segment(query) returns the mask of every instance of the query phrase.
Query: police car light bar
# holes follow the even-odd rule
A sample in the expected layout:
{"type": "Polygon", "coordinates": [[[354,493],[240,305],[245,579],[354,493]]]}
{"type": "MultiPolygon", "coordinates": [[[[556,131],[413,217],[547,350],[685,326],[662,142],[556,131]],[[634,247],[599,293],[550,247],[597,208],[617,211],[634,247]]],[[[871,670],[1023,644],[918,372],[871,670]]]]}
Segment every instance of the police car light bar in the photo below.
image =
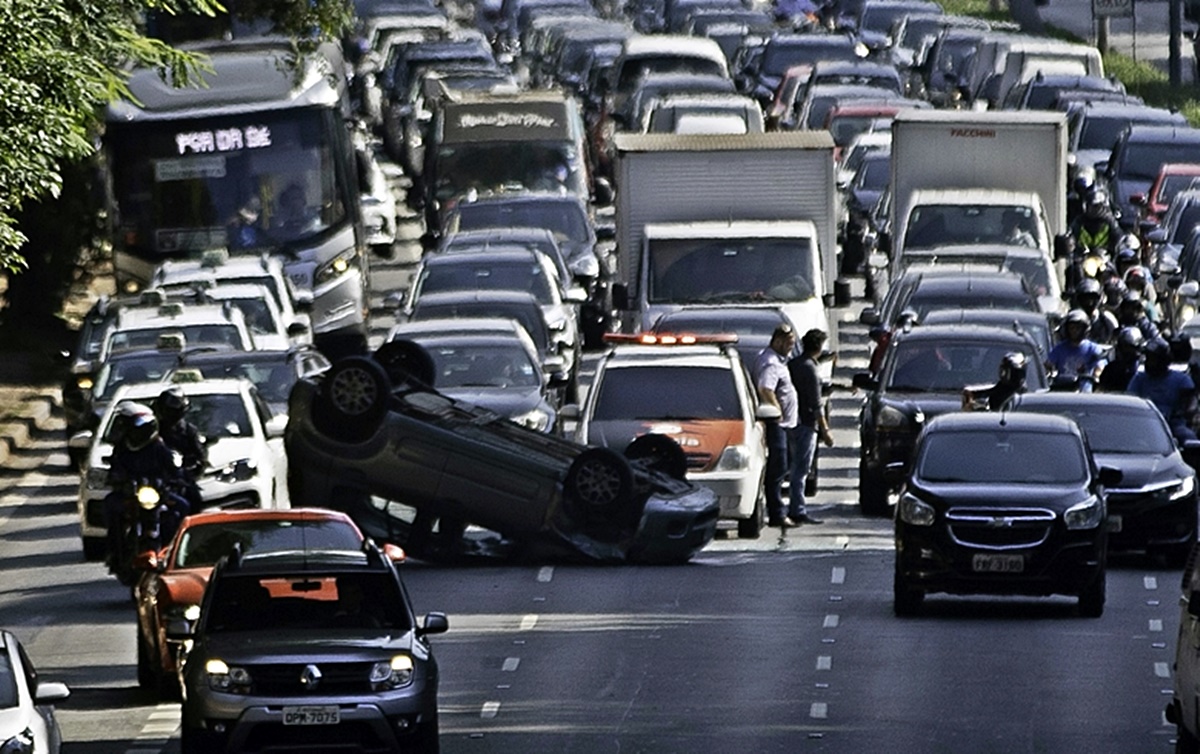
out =
{"type": "Polygon", "coordinates": [[[606,342],[617,343],[629,343],[645,345],[661,345],[734,344],[738,342],[738,336],[734,333],[724,334],[652,333],[629,334],[617,333],[605,333],[603,338],[606,342]]]}

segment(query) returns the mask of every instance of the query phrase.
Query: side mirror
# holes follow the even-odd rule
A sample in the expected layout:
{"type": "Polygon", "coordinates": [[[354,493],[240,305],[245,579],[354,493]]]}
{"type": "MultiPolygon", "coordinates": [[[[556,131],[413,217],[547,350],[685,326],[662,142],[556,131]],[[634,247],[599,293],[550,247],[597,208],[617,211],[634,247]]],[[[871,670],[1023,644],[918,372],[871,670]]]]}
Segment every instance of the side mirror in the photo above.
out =
{"type": "MultiPolygon", "coordinates": [[[[1200,282],[1194,280],[1190,280],[1185,282],[1180,282],[1176,287],[1178,296],[1182,298],[1196,298],[1200,293],[1200,282]]],[[[1168,286],[1174,279],[1181,279],[1183,276],[1174,276],[1168,280],[1168,286]]]]}
{"type": "Polygon", "coordinates": [[[1158,227],[1146,233],[1146,239],[1150,242],[1156,244],[1164,244],[1167,240],[1167,232],[1163,227],[1158,227]]]}
{"type": "Polygon", "coordinates": [[[288,417],[285,413],[271,417],[265,424],[264,429],[268,438],[277,438],[283,436],[288,422],[288,417]]]}
{"type": "Polygon", "coordinates": [[[572,286],[567,289],[564,297],[567,302],[572,303],[585,303],[588,299],[588,294],[586,290],[579,286],[572,286]]]}
{"type": "Polygon", "coordinates": [[[1111,467],[1100,467],[1098,474],[1098,480],[1101,485],[1105,487],[1113,487],[1119,484],[1123,478],[1123,473],[1119,469],[1111,467]]]}
{"type": "Polygon", "coordinates": [[[287,326],[286,331],[287,335],[291,338],[302,338],[309,334],[310,328],[308,322],[300,320],[294,320],[287,326]]]}
{"type": "Polygon", "coordinates": [[[869,325],[869,326],[878,325],[881,320],[879,312],[874,307],[867,307],[860,312],[858,320],[860,324],[869,325]]]}
{"type": "Polygon", "coordinates": [[[70,694],[69,688],[63,683],[59,682],[38,682],[34,697],[35,705],[47,705],[62,701],[68,698],[70,694]]]}
{"type": "Polygon", "coordinates": [[[593,183],[593,189],[594,201],[596,205],[604,207],[611,206],[615,199],[615,192],[611,182],[605,177],[597,177],[593,183]]]}
{"type": "Polygon", "coordinates": [[[394,544],[386,543],[382,547],[383,554],[391,563],[403,563],[406,559],[406,552],[400,547],[394,544]]]}
{"type": "Polygon", "coordinates": [[[91,447],[94,437],[94,432],[91,430],[83,430],[72,435],[68,440],[68,447],[73,450],[81,450],[86,451],[91,447]]]}
{"type": "Polygon", "coordinates": [[[875,251],[868,255],[868,259],[867,262],[869,267],[876,270],[881,270],[886,268],[889,266],[890,260],[886,254],[875,251]]]}
{"type": "Polygon", "coordinates": [[[756,420],[763,421],[778,421],[782,415],[779,407],[768,403],[760,403],[756,409],[755,414],[756,420]]]}
{"type": "Polygon", "coordinates": [[[1146,194],[1138,192],[1140,193],[1135,193],[1130,196],[1130,203],[1136,206],[1143,207],[1147,206],[1147,198],[1146,194]]]}
{"type": "Polygon", "coordinates": [[[166,628],[166,635],[168,639],[179,641],[183,641],[191,639],[194,634],[194,628],[191,621],[184,619],[175,619],[167,621],[166,628]]]}
{"type": "Polygon", "coordinates": [[[437,612],[433,612],[426,615],[422,621],[422,625],[418,632],[421,635],[428,635],[444,633],[449,630],[449,625],[448,620],[444,613],[437,612]]]}
{"type": "Polygon", "coordinates": [[[857,373],[852,376],[852,385],[856,388],[868,391],[873,391],[878,389],[879,381],[874,377],[868,373],[857,373]]]}

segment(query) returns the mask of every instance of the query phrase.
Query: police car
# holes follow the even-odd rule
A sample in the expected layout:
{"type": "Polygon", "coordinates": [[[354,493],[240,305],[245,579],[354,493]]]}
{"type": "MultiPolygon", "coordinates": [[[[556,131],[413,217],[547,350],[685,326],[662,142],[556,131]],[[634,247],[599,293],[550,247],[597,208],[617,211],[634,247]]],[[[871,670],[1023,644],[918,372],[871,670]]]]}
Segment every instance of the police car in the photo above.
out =
{"type": "Polygon", "coordinates": [[[760,404],[753,385],[735,347],[737,335],[645,334],[637,335],[608,334],[605,339],[615,346],[599,359],[592,385],[582,406],[563,407],[563,416],[577,420],[575,440],[583,444],[608,447],[621,453],[637,437],[656,434],[670,437],[683,449],[687,478],[717,494],[721,518],[736,520],[739,537],[758,538],[764,521],[763,480],[767,458],[763,420],[779,418],[778,408],[760,404]]]}

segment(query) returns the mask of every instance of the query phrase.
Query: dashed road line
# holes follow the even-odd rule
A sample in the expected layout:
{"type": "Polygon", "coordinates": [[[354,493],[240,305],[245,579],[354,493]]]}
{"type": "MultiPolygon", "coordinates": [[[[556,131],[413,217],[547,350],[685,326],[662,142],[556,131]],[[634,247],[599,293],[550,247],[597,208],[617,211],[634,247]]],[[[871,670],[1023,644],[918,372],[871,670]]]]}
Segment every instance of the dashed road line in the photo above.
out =
{"type": "Polygon", "coordinates": [[[823,623],[823,628],[834,628],[838,627],[840,619],[838,614],[829,614],[825,616],[823,623]]]}
{"type": "Polygon", "coordinates": [[[1169,664],[1166,662],[1155,662],[1154,667],[1155,675],[1160,678],[1170,678],[1169,664]]]}
{"type": "Polygon", "coordinates": [[[532,630],[537,624],[539,617],[537,614],[527,614],[521,620],[519,630],[525,631],[532,630]]]}
{"type": "Polygon", "coordinates": [[[823,702],[813,702],[810,708],[810,718],[817,719],[826,719],[828,714],[828,705],[823,702]]]}
{"type": "Polygon", "coordinates": [[[520,658],[514,657],[505,658],[501,669],[505,672],[512,672],[516,671],[520,663],[520,658]]]}
{"type": "Polygon", "coordinates": [[[831,574],[831,584],[839,585],[844,584],[846,572],[844,567],[833,567],[831,574]]]}
{"type": "Polygon", "coordinates": [[[489,701],[484,703],[481,709],[480,717],[484,719],[492,719],[497,716],[501,706],[501,703],[497,701],[489,701]]]}
{"type": "Polygon", "coordinates": [[[1157,578],[1153,576],[1147,576],[1143,578],[1143,580],[1145,589],[1150,590],[1157,590],[1157,578]]]}
{"type": "Polygon", "coordinates": [[[821,671],[831,670],[832,664],[832,657],[827,655],[818,656],[816,664],[816,670],[821,671]]]}
{"type": "Polygon", "coordinates": [[[554,566],[545,566],[540,569],[537,575],[537,581],[541,583],[547,583],[552,580],[554,572],[554,566]]]}

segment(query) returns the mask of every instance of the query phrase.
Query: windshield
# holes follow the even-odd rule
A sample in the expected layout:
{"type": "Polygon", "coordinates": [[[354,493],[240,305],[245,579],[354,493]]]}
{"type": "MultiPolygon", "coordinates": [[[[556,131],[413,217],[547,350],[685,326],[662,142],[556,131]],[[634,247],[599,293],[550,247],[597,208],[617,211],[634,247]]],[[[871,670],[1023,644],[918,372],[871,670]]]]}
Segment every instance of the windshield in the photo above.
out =
{"type": "Polygon", "coordinates": [[[457,206],[458,217],[457,230],[461,231],[491,228],[528,227],[549,229],[559,241],[568,240],[579,243],[587,243],[590,239],[588,218],[583,207],[576,202],[558,201],[529,201],[516,203],[491,202],[475,203],[462,203],[457,206]]]}
{"type": "Polygon", "coordinates": [[[435,366],[435,385],[440,389],[486,387],[511,388],[531,388],[540,386],[539,366],[531,360],[527,351],[515,345],[487,344],[475,344],[459,346],[436,346],[427,348],[435,366]]]}
{"type": "Polygon", "coordinates": [[[858,59],[852,44],[838,45],[818,45],[808,44],[794,45],[769,43],[763,54],[761,68],[763,75],[779,77],[790,67],[798,65],[814,66],[818,61],[853,61],[858,59]]]}
{"type": "Polygon", "coordinates": [[[333,113],[317,110],[259,113],[201,119],[185,119],[143,124],[109,124],[108,145],[118,217],[119,238],[127,247],[146,256],[165,255],[223,247],[262,248],[311,237],[346,221],[349,201],[346,172],[338,167],[339,146],[345,127],[333,113]]]}
{"type": "Polygon", "coordinates": [[[1082,150],[1106,149],[1111,150],[1116,143],[1122,131],[1128,127],[1131,121],[1126,117],[1104,117],[1093,116],[1084,118],[1079,135],[1077,149],[1082,150]]]}
{"type": "Polygon", "coordinates": [[[812,298],[817,292],[811,239],[806,238],[764,238],[712,240],[680,239],[651,240],[649,249],[650,263],[648,293],[650,303],[727,303],[761,301],[803,301],[812,298]]]}
{"type": "Polygon", "coordinates": [[[281,352],[278,359],[269,361],[257,359],[248,363],[243,358],[237,363],[205,364],[199,365],[188,363],[187,368],[199,368],[205,378],[215,379],[228,378],[243,378],[255,385],[261,398],[269,403],[285,403],[288,399],[291,390],[298,378],[297,368],[286,360],[286,353],[281,352]]]}
{"type": "Polygon", "coordinates": [[[243,554],[252,552],[337,550],[356,551],[361,549],[362,539],[354,527],[343,521],[297,521],[269,519],[232,521],[191,526],[185,529],[175,553],[174,567],[179,568],[211,567],[222,557],[229,554],[236,545],[240,545],[243,554]]]}
{"type": "Polygon", "coordinates": [[[523,188],[536,191],[565,191],[573,195],[586,196],[585,178],[578,168],[580,160],[573,147],[562,142],[531,142],[504,141],[444,146],[439,149],[436,171],[436,196],[443,202],[471,191],[482,192],[523,188]]]}
{"type": "Polygon", "coordinates": [[[107,352],[111,353],[131,350],[156,348],[161,336],[165,334],[182,334],[185,343],[189,346],[207,345],[232,347],[241,350],[249,350],[252,345],[243,338],[242,333],[236,325],[215,323],[191,325],[174,324],[169,322],[153,327],[115,331],[110,333],[107,343],[107,352]]]}
{"type": "Polygon", "coordinates": [[[93,396],[95,400],[106,400],[112,397],[118,387],[127,384],[161,381],[169,370],[175,367],[178,361],[178,355],[171,353],[162,354],[155,353],[148,356],[107,361],[97,373],[93,388],[93,396]]]}
{"type": "Polygon", "coordinates": [[[498,261],[474,262],[469,259],[469,255],[461,255],[454,264],[433,264],[425,267],[415,287],[415,297],[436,293],[467,290],[499,290],[528,291],[543,305],[557,304],[552,285],[541,265],[525,261],[503,262],[498,261]]]}
{"type": "Polygon", "coordinates": [[[1074,419],[1084,433],[1094,453],[1152,455],[1168,456],[1175,451],[1175,445],[1167,427],[1156,411],[1132,409],[1106,408],[1093,410],[1085,405],[1056,407],[1055,406],[1022,406],[1021,410],[1062,414],[1074,419]]]}
{"type": "Polygon", "coordinates": [[[856,183],[856,188],[881,192],[890,180],[890,156],[870,159],[864,162],[858,172],[858,177],[856,183]]]}
{"type": "MultiPolygon", "coordinates": [[[[1014,350],[1012,344],[962,343],[948,342],[944,343],[901,341],[893,349],[884,384],[888,390],[895,392],[960,392],[966,385],[993,384],[996,380],[999,367],[1004,356],[1014,350]]],[[[1029,360],[1037,357],[1027,349],[1020,348],[1029,360]]]]}
{"type": "Polygon", "coordinates": [[[955,431],[933,432],[925,437],[916,466],[916,477],[929,482],[988,484],[1080,484],[1088,479],[1089,469],[1084,446],[1074,434],[996,430],[992,431],[955,431]]]}
{"type": "Polygon", "coordinates": [[[646,366],[613,368],[605,370],[593,412],[592,421],[673,419],[680,420],[741,420],[742,413],[733,372],[727,368],[646,366]]]}
{"type": "Polygon", "coordinates": [[[1182,191],[1200,187],[1200,174],[1171,174],[1164,177],[1159,187],[1159,192],[1155,203],[1169,205],[1176,194],[1182,191]]]}
{"type": "Polygon", "coordinates": [[[1016,205],[945,205],[931,204],[915,207],[909,217],[905,233],[904,249],[917,248],[929,248],[948,245],[990,243],[1005,244],[1008,240],[1003,221],[1007,212],[1015,213],[1019,229],[1029,232],[1038,248],[1044,248],[1046,243],[1041,236],[1040,226],[1029,207],[1016,205]]]}
{"type": "Polygon", "coordinates": [[[215,583],[212,598],[205,601],[209,611],[204,629],[210,634],[229,632],[326,631],[339,628],[354,629],[381,628],[407,631],[410,627],[402,596],[394,580],[386,572],[325,574],[310,573],[300,576],[261,577],[228,575],[215,583]]]}
{"type": "MultiPolygon", "coordinates": [[[[224,438],[252,436],[252,425],[241,394],[229,393],[189,394],[189,407],[185,416],[186,420],[196,426],[199,432],[209,443],[224,438]]],[[[153,400],[153,396],[141,399],[122,401],[110,414],[110,419],[102,435],[103,441],[110,444],[114,441],[111,434],[112,420],[120,413],[121,407],[138,403],[148,406],[153,400]]]]}

